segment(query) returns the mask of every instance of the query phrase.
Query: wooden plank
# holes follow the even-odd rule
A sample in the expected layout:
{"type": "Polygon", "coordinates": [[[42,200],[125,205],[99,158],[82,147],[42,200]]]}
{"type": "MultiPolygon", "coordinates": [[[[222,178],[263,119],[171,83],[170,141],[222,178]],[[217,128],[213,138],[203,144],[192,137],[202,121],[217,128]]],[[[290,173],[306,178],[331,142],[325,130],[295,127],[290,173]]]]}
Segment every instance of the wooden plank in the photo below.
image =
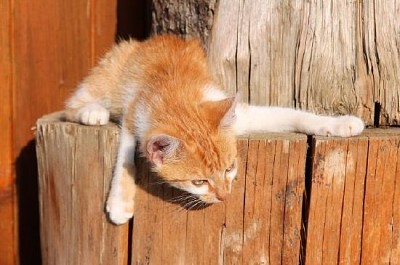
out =
{"type": "Polygon", "coordinates": [[[38,121],[37,147],[39,168],[41,235],[43,264],[126,264],[128,257],[128,225],[114,226],[108,221],[104,211],[104,206],[112,174],[112,166],[115,160],[119,131],[117,126],[95,127],[89,127],[55,121],[58,117],[50,116],[38,121]]]}
{"type": "Polygon", "coordinates": [[[365,179],[368,143],[368,139],[359,137],[360,138],[351,138],[348,142],[348,150],[346,156],[346,170],[345,185],[343,199],[343,205],[341,227],[339,257],[339,263],[344,264],[359,264],[361,256],[361,246],[362,224],[364,192],[365,179]]]}
{"type": "Polygon", "coordinates": [[[137,173],[135,179],[137,186],[136,192],[134,222],[133,231],[131,240],[132,244],[132,257],[131,264],[162,264],[162,252],[163,236],[162,232],[164,203],[163,198],[163,185],[158,183],[158,181],[149,173],[149,167],[143,157],[136,162],[137,168],[137,173]]]}
{"type": "Polygon", "coordinates": [[[8,0],[1,0],[0,3],[0,68],[0,124],[0,137],[1,141],[0,164],[0,236],[2,239],[0,243],[0,264],[8,264],[13,265],[17,263],[17,240],[16,227],[18,226],[15,213],[16,206],[15,189],[13,166],[13,153],[12,132],[13,124],[12,120],[13,116],[12,107],[12,71],[13,67],[12,58],[12,39],[10,33],[12,26],[12,21],[11,2],[8,0]]]}
{"type": "Polygon", "coordinates": [[[222,240],[221,257],[223,264],[242,264],[243,256],[243,241],[244,207],[245,188],[247,167],[249,156],[249,139],[238,140],[238,154],[239,156],[237,180],[232,185],[232,194],[226,202],[225,223],[225,230],[223,230],[222,240]]]}
{"type": "MultiPolygon", "coordinates": [[[[110,49],[114,42],[116,36],[117,18],[117,14],[116,10],[118,1],[96,0],[91,0],[92,11],[91,14],[92,19],[91,28],[91,38],[92,52],[91,56],[92,62],[93,66],[99,59],[102,56],[110,49]]],[[[133,23],[130,27],[135,27],[133,23]]],[[[143,10],[145,9],[141,9],[142,13],[144,13],[143,10]]]]}
{"type": "MultiPolygon", "coordinates": [[[[349,139],[315,137],[313,141],[313,155],[312,178],[307,236],[306,249],[306,264],[336,264],[339,259],[339,252],[342,260],[349,259],[353,256],[346,256],[345,249],[350,248],[348,255],[352,254],[351,249],[352,244],[359,243],[351,240],[353,232],[359,236],[362,225],[360,221],[360,211],[353,211],[353,208],[358,210],[362,209],[362,197],[363,187],[362,190],[354,188],[356,165],[362,169],[366,167],[366,160],[361,160],[363,156],[357,157],[358,145],[363,144],[358,141],[352,142],[350,148],[349,139]],[[354,218],[353,229],[350,234],[341,235],[341,228],[343,228],[343,233],[348,230],[350,218],[354,218]],[[348,237],[347,241],[347,245],[343,245],[346,241],[343,237],[348,237]]],[[[356,258],[360,253],[355,252],[356,258]]],[[[366,147],[364,138],[364,143],[363,147],[366,147]]]]}
{"type": "Polygon", "coordinates": [[[320,137],[314,137],[313,146],[312,186],[311,188],[306,247],[306,264],[335,264],[339,263],[350,264],[388,264],[393,260],[397,260],[398,238],[398,222],[394,221],[397,217],[395,196],[397,196],[396,183],[400,175],[398,171],[400,129],[380,130],[367,130],[360,136],[345,139],[320,137]]]}
{"type": "Polygon", "coordinates": [[[244,264],[292,264],[299,261],[302,198],[304,190],[304,172],[306,147],[305,138],[300,140],[261,140],[257,142],[251,141],[249,147],[249,159],[247,164],[245,208],[243,258],[244,264]]]}
{"type": "Polygon", "coordinates": [[[19,121],[15,133],[15,148],[17,155],[33,135],[30,129],[34,126],[36,120],[46,113],[63,108],[64,101],[81,78],[86,75],[91,64],[90,24],[91,20],[87,13],[87,7],[90,7],[89,0],[84,1],[53,1],[49,3],[42,1],[27,2],[23,1],[15,1],[15,13],[19,14],[15,19],[15,29],[18,29],[18,34],[15,34],[15,64],[19,66],[15,70],[15,118],[19,121]]]}
{"type": "Polygon", "coordinates": [[[289,162],[287,167],[288,175],[285,196],[284,230],[282,264],[294,264],[299,262],[302,224],[302,217],[303,197],[305,190],[305,174],[306,152],[307,146],[304,139],[298,140],[289,142],[289,162]]]}
{"type": "MultiPolygon", "coordinates": [[[[107,2],[99,0],[75,1],[53,1],[49,3],[40,0],[32,2],[17,1],[7,1],[7,5],[1,4],[2,8],[8,6],[4,11],[9,10],[16,16],[10,19],[13,23],[12,27],[2,28],[2,32],[12,39],[13,49],[12,68],[13,72],[12,95],[12,111],[8,112],[16,122],[12,127],[12,154],[11,161],[15,161],[16,171],[21,196],[18,198],[20,223],[7,226],[11,228],[18,227],[22,235],[19,243],[21,263],[40,263],[39,229],[38,224],[39,214],[37,208],[37,183],[36,156],[32,147],[34,135],[32,129],[37,119],[44,114],[63,108],[64,101],[93,64],[96,58],[113,42],[115,30],[115,2],[111,1],[107,2]],[[13,4],[11,9],[8,4],[13,4]]],[[[13,245],[8,243],[7,248],[13,245]]],[[[1,18],[7,19],[6,15],[1,18]]],[[[2,37],[2,41],[7,39],[2,37]]]]}
{"type": "Polygon", "coordinates": [[[398,234],[393,232],[399,230],[399,222],[393,222],[399,208],[398,201],[394,201],[397,189],[396,185],[400,176],[398,165],[399,155],[399,144],[400,136],[388,135],[390,136],[380,135],[371,135],[369,143],[369,147],[368,164],[366,178],[364,213],[364,222],[362,240],[362,245],[363,249],[361,259],[361,264],[388,264],[393,260],[399,259],[395,255],[399,246],[392,243],[398,241],[398,234]]]}

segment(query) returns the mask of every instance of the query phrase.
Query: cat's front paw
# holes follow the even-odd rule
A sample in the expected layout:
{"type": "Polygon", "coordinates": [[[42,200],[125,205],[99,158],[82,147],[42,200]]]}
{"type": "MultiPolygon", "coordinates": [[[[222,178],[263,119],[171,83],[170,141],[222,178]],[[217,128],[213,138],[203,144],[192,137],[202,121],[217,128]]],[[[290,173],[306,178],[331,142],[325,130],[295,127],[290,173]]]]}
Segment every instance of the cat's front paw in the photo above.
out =
{"type": "Polygon", "coordinates": [[[326,124],[320,128],[316,134],[324,136],[331,136],[348,137],[358,135],[363,131],[365,126],[363,121],[359,118],[354,116],[350,116],[346,115],[347,116],[342,116],[333,118],[326,124]]]}
{"type": "Polygon", "coordinates": [[[125,223],[129,221],[133,216],[133,200],[131,201],[126,201],[120,198],[114,197],[110,197],[107,201],[106,208],[110,221],[117,225],[120,225],[125,223]]]}
{"type": "Polygon", "coordinates": [[[108,123],[110,114],[109,115],[109,111],[100,105],[96,103],[92,103],[87,105],[80,109],[78,113],[79,117],[78,116],[79,120],[82,124],[89,125],[104,125],[108,123]]]}

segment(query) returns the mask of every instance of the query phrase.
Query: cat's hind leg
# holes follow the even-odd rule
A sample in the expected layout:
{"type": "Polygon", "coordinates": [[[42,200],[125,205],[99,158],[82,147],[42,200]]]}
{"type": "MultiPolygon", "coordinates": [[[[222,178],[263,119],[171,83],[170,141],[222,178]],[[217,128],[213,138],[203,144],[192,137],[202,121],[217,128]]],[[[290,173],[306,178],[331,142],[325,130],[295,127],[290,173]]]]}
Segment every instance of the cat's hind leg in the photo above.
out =
{"type": "Polygon", "coordinates": [[[124,126],[121,131],[118,155],[111,184],[111,185],[106,204],[106,210],[109,216],[109,219],[115,224],[119,225],[127,222],[133,216],[134,206],[135,184],[134,180],[135,172],[134,158],[135,152],[135,138],[124,126]]]}

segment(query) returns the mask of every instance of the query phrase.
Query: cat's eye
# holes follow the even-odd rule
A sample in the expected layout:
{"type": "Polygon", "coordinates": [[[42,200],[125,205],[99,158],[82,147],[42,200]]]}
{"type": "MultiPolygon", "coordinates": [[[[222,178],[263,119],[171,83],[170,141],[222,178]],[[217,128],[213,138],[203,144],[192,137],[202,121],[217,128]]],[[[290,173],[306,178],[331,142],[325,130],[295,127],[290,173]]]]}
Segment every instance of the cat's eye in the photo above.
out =
{"type": "Polygon", "coordinates": [[[192,184],[196,186],[201,186],[207,183],[207,180],[194,180],[193,179],[192,184]]]}
{"type": "Polygon", "coordinates": [[[226,170],[227,174],[228,173],[234,170],[236,165],[234,161],[226,170]]]}

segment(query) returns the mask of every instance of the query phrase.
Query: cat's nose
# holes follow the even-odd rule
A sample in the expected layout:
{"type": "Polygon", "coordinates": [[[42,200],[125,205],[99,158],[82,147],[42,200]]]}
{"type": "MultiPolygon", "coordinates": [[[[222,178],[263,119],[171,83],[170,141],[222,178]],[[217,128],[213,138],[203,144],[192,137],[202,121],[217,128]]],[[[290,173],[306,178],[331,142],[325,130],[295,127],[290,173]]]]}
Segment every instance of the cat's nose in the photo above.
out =
{"type": "Polygon", "coordinates": [[[227,192],[216,192],[216,197],[219,201],[223,201],[227,198],[228,194],[227,192]]]}

